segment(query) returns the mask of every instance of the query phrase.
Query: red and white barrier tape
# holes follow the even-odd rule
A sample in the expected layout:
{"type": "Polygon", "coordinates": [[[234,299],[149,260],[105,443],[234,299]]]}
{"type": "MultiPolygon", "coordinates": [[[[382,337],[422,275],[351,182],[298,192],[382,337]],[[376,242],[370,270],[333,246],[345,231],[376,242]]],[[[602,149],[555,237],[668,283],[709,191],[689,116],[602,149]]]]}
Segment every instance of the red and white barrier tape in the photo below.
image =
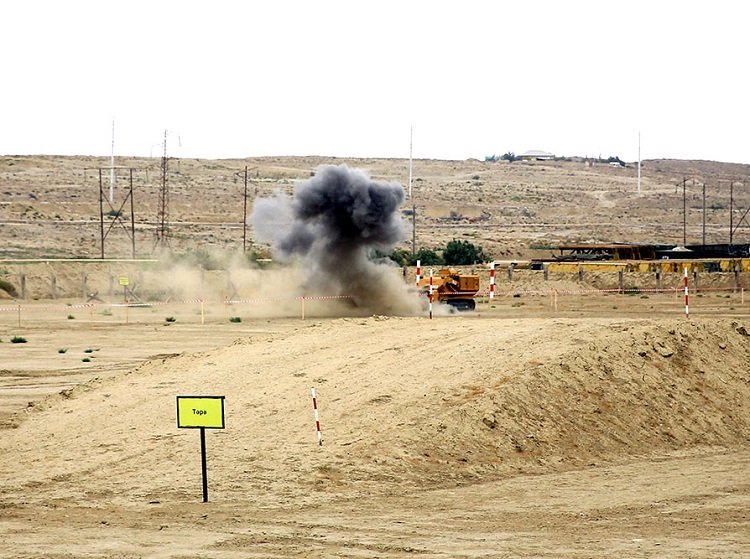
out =
{"type": "MultiPolygon", "coordinates": [[[[655,293],[673,293],[678,289],[682,290],[682,288],[673,287],[669,288],[637,288],[621,289],[617,288],[605,289],[591,289],[569,290],[558,289],[532,290],[519,289],[508,291],[495,291],[496,296],[516,296],[520,295],[539,296],[548,296],[551,292],[555,292],[559,295],[620,294],[655,293]]],[[[718,292],[723,291],[736,291],[744,289],[741,285],[740,287],[731,287],[701,288],[695,291],[705,292],[714,291],[718,292]]],[[[489,291],[479,291],[477,292],[455,292],[458,294],[474,294],[478,297],[489,297],[489,291]]]]}
{"type": "MultiPolygon", "coordinates": [[[[49,303],[37,304],[19,303],[0,307],[0,312],[17,312],[21,310],[31,308],[35,310],[83,309],[95,309],[99,307],[122,308],[120,307],[137,308],[185,304],[225,304],[229,305],[284,301],[333,300],[352,299],[352,295],[320,295],[314,296],[279,297],[264,297],[218,301],[207,301],[203,299],[187,299],[138,303],[133,302],[123,303],[89,303],[59,304],[49,303]]],[[[470,297],[486,298],[528,296],[549,296],[554,292],[557,296],[574,295],[658,293],[672,293],[676,295],[678,287],[660,288],[640,288],[578,289],[517,289],[505,291],[496,291],[494,282],[490,281],[489,290],[449,292],[453,295],[464,295],[470,297]]],[[[433,271],[430,269],[430,284],[421,293],[430,299],[430,313],[435,297],[436,290],[433,280],[433,271]]],[[[743,285],[734,287],[703,287],[695,291],[701,292],[744,291],[743,285]]],[[[686,314],[689,314],[689,292],[687,270],[683,274],[683,287],[685,298],[686,314]]]]}

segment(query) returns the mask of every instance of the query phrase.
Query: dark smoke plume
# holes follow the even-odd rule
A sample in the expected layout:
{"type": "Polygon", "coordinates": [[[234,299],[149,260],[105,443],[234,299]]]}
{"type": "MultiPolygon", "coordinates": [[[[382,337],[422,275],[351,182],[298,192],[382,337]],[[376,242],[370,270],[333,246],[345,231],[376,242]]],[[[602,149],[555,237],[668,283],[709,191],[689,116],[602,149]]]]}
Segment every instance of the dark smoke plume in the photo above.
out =
{"type": "Polygon", "coordinates": [[[257,199],[251,219],[257,241],[270,243],[276,259],[287,262],[299,259],[304,267],[306,291],[332,295],[350,295],[356,306],[371,312],[387,314],[416,314],[419,310],[419,302],[391,267],[373,262],[367,257],[375,248],[387,253],[408,234],[398,212],[405,196],[401,184],[374,181],[362,170],[341,166],[324,165],[318,168],[313,178],[296,183],[292,198],[277,192],[274,198],[257,199]]]}

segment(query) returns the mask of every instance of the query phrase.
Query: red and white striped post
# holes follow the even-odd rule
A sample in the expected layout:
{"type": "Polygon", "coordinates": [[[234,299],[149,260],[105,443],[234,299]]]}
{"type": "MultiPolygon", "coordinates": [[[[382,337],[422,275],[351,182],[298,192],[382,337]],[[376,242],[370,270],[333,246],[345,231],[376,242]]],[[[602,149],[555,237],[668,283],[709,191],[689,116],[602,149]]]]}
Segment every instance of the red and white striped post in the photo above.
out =
{"type": "Polygon", "coordinates": [[[688,269],[686,266],[684,269],[684,286],[685,308],[685,316],[688,317],[689,315],[689,296],[688,269]]]}
{"type": "Polygon", "coordinates": [[[494,260],[490,265],[490,269],[489,290],[489,298],[491,302],[494,299],[495,285],[495,265],[494,260]]]}
{"type": "Polygon", "coordinates": [[[421,277],[421,261],[418,259],[416,265],[415,282],[416,285],[418,288],[421,277]]]}
{"type": "Polygon", "coordinates": [[[429,274],[429,318],[432,319],[433,313],[433,271],[434,270],[430,269],[429,274]]]}
{"type": "Polygon", "coordinates": [[[313,404],[314,415],[316,426],[317,436],[319,445],[322,446],[322,434],[320,424],[319,411],[318,411],[316,395],[315,388],[311,388],[311,392],[313,404]]]}

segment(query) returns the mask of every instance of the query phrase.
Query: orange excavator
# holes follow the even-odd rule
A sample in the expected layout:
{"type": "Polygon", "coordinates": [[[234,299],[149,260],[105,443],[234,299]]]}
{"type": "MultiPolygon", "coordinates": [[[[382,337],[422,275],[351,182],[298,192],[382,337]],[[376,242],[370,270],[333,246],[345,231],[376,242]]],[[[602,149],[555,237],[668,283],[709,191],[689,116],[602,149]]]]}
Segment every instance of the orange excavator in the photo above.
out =
{"type": "MultiPolygon", "coordinates": [[[[433,275],[433,296],[435,301],[442,302],[452,306],[457,310],[462,311],[475,310],[475,302],[474,298],[479,290],[479,276],[470,274],[461,274],[456,269],[450,268],[440,270],[437,276],[433,275]]],[[[418,286],[421,292],[425,294],[429,294],[430,277],[425,277],[420,279],[418,286]]]]}

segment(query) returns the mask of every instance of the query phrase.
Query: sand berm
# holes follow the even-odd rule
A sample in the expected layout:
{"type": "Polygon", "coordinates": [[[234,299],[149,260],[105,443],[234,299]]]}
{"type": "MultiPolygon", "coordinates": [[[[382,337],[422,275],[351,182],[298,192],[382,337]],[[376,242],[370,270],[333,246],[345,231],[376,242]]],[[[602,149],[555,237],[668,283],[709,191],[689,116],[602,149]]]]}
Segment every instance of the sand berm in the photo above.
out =
{"type": "Polygon", "coordinates": [[[308,321],[284,332],[259,332],[212,351],[149,360],[127,372],[89,382],[29,405],[2,434],[0,465],[4,479],[0,495],[3,506],[65,503],[72,505],[194,501],[199,481],[197,432],[176,429],[175,395],[225,395],[227,412],[226,430],[208,432],[212,497],[223,502],[251,501],[255,507],[313,504],[343,498],[467,484],[531,473],[566,471],[598,464],[614,464],[676,452],[701,453],[746,447],[750,439],[750,338],[744,324],[732,319],[510,319],[450,317],[434,319],[374,317],[308,321]],[[323,447],[317,445],[310,393],[316,387],[324,437],[323,447]]]}

